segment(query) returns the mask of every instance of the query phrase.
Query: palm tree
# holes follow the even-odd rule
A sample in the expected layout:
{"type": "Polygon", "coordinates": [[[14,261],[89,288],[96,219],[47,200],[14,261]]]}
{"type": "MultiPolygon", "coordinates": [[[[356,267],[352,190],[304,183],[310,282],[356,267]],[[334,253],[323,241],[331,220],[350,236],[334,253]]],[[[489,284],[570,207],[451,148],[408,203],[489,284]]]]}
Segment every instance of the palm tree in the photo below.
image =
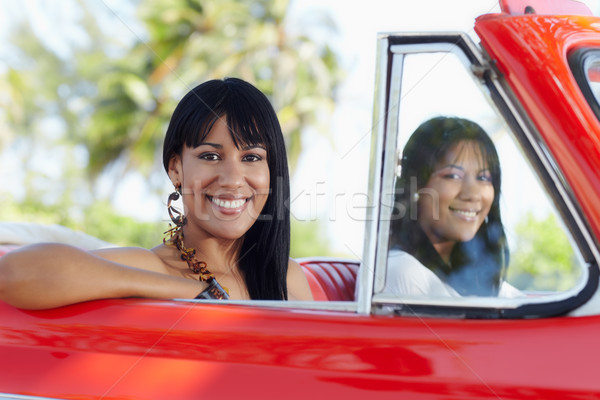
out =
{"type": "Polygon", "coordinates": [[[286,29],[286,17],[289,5],[287,0],[265,0],[252,2],[237,0],[218,1],[166,0],[153,0],[142,3],[139,8],[140,19],[144,22],[148,33],[148,39],[137,41],[128,55],[104,67],[99,76],[98,85],[99,92],[94,105],[95,111],[86,132],[85,143],[90,152],[89,172],[94,176],[119,159],[122,163],[121,173],[133,167],[149,172],[156,166],[157,150],[161,148],[166,123],[178,99],[195,85],[207,79],[235,76],[252,82],[270,97],[279,115],[287,142],[291,168],[293,171],[301,150],[301,134],[304,127],[315,122],[322,113],[332,109],[334,94],[339,74],[336,59],[329,47],[315,43],[305,35],[291,35],[286,29]]]}

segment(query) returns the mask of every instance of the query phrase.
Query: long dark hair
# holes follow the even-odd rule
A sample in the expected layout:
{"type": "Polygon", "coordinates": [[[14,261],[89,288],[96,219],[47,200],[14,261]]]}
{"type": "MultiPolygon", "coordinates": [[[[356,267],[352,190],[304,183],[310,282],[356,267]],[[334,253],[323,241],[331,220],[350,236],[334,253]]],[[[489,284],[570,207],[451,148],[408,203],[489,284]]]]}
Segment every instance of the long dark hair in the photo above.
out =
{"type": "Polygon", "coordinates": [[[176,154],[181,155],[184,145],[193,148],[198,146],[209,133],[213,125],[220,117],[225,116],[232,139],[236,146],[261,145],[266,147],[268,164],[270,175],[270,193],[261,214],[243,238],[238,264],[245,277],[245,282],[251,299],[287,300],[287,288],[286,281],[290,247],[290,220],[289,211],[284,205],[289,199],[289,175],[285,145],[280,125],[271,103],[263,93],[251,84],[236,78],[227,78],[223,80],[210,80],[196,87],[184,96],[173,113],[165,138],[163,152],[163,163],[167,173],[170,159],[176,154]]]}
{"type": "Polygon", "coordinates": [[[508,263],[509,253],[505,234],[501,218],[499,201],[500,197],[501,177],[500,163],[494,144],[487,134],[478,124],[465,119],[453,117],[436,117],[421,124],[411,136],[404,148],[401,161],[401,174],[396,183],[395,201],[399,213],[391,223],[390,248],[399,248],[411,254],[459,293],[465,295],[475,295],[492,296],[497,295],[501,284],[504,280],[508,263]],[[445,263],[419,225],[417,204],[413,199],[414,192],[425,186],[434,171],[435,165],[454,145],[465,141],[476,144],[491,173],[494,197],[489,214],[471,241],[455,243],[450,256],[450,265],[445,263]]]}

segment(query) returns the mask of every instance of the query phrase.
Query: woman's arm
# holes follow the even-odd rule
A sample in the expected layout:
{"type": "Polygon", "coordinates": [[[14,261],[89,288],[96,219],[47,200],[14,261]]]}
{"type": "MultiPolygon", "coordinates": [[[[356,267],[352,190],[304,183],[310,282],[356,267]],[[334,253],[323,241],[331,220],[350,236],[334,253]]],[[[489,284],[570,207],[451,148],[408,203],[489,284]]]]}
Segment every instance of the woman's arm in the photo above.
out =
{"type": "Polygon", "coordinates": [[[84,301],[107,298],[144,297],[165,299],[176,298],[193,298],[206,288],[206,283],[169,275],[159,272],[160,259],[150,251],[142,249],[103,250],[96,255],[65,244],[35,244],[9,253],[0,258],[0,299],[16,307],[28,309],[43,309],[57,307],[84,301]],[[122,263],[135,260],[134,267],[122,263]]]}
{"type": "Polygon", "coordinates": [[[313,299],[312,293],[306,277],[300,265],[295,261],[290,259],[288,266],[287,280],[288,294],[288,300],[307,301],[312,301],[313,299]]]}

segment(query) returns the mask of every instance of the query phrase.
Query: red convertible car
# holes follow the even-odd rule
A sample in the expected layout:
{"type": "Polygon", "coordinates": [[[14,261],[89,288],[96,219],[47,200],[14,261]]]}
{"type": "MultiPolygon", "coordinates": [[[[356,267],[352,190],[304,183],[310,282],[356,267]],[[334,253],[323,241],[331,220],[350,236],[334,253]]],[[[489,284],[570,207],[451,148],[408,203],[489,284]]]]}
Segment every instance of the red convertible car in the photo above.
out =
{"type": "Polygon", "coordinates": [[[576,1],[501,0],[501,12],[477,17],[473,33],[385,33],[378,37],[369,192],[362,260],[300,259],[316,299],[312,302],[171,300],[129,299],[93,301],[45,311],[25,311],[0,302],[0,399],[313,399],[600,399],[600,373],[592,366],[600,356],[600,307],[599,276],[600,243],[600,20],[576,1]],[[474,120],[486,130],[496,146],[502,170],[501,208],[510,256],[506,282],[513,290],[509,296],[461,296],[415,295],[388,290],[392,223],[398,212],[392,196],[399,171],[398,163],[407,138],[424,121],[442,114],[474,120]]]}

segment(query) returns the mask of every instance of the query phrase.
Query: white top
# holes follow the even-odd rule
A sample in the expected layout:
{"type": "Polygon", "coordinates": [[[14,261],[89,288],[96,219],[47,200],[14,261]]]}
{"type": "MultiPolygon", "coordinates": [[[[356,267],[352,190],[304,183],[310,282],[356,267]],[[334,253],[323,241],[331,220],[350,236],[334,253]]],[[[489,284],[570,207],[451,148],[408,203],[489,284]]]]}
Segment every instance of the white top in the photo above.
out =
{"type": "MultiPolygon", "coordinates": [[[[452,287],[445,283],[430,270],[423,265],[414,257],[408,253],[400,250],[390,250],[388,257],[388,263],[387,268],[386,281],[383,293],[401,297],[462,297],[452,287]]],[[[520,291],[508,283],[503,281],[499,292],[498,297],[511,298],[524,296],[520,291]]]]}

